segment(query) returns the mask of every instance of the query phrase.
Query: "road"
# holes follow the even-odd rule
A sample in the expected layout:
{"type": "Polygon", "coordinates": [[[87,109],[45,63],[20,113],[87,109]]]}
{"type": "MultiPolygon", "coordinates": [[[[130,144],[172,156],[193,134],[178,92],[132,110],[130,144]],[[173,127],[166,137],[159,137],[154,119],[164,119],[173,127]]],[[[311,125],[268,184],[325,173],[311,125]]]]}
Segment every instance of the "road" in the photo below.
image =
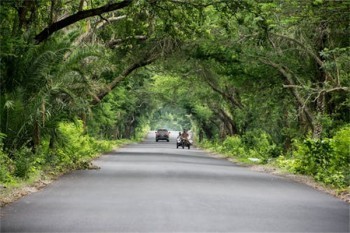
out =
{"type": "Polygon", "coordinates": [[[169,143],[155,141],[151,133],[143,143],[130,145],[105,155],[94,162],[101,170],[81,170],[65,175],[42,190],[27,196],[1,210],[1,232],[349,232],[349,205],[327,194],[315,190],[305,185],[284,178],[252,171],[234,164],[224,159],[217,159],[198,149],[176,149],[174,139],[169,143]]]}

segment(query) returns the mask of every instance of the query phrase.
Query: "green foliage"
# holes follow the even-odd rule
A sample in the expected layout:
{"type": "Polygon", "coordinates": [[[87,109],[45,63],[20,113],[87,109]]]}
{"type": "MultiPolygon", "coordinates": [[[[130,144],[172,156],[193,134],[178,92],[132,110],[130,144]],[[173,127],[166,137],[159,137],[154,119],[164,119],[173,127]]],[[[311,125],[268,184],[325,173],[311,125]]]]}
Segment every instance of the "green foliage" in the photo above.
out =
{"type": "Polygon", "coordinates": [[[0,150],[0,183],[11,183],[13,182],[12,171],[14,168],[14,164],[13,162],[3,150],[0,150]]]}
{"type": "Polygon", "coordinates": [[[242,141],[241,137],[237,136],[233,136],[231,137],[227,137],[224,141],[220,150],[221,151],[225,153],[228,153],[233,156],[243,157],[247,155],[246,148],[243,142],[242,141]]]}
{"type": "Polygon", "coordinates": [[[23,179],[27,179],[32,174],[29,174],[35,171],[35,167],[33,165],[33,161],[34,155],[32,151],[28,148],[25,148],[25,147],[15,152],[14,163],[15,167],[14,172],[14,176],[23,179]]]}
{"type": "Polygon", "coordinates": [[[9,183],[13,182],[13,178],[11,175],[11,173],[14,169],[14,164],[13,162],[3,150],[3,140],[6,136],[5,134],[1,133],[0,134],[0,183],[9,183]]]}
{"type": "Polygon", "coordinates": [[[77,121],[74,123],[60,122],[58,129],[58,135],[60,142],[60,146],[50,153],[54,153],[54,162],[52,161],[56,166],[60,166],[61,168],[70,167],[74,167],[78,168],[81,161],[90,159],[99,152],[102,152],[111,150],[113,145],[111,142],[103,141],[99,141],[94,139],[88,135],[84,133],[84,129],[82,121],[77,121]]]}
{"type": "Polygon", "coordinates": [[[217,141],[212,143],[208,140],[202,143],[201,146],[225,154],[225,155],[239,158],[247,162],[247,158],[252,158],[259,159],[261,163],[267,163],[269,158],[275,157],[275,154],[280,152],[279,151],[276,146],[271,140],[270,136],[265,132],[256,133],[250,132],[242,136],[234,136],[226,137],[224,141],[222,142],[217,141]]]}
{"type": "Polygon", "coordinates": [[[289,157],[279,157],[276,161],[277,165],[291,172],[304,174],[313,176],[317,180],[326,184],[330,184],[338,188],[343,188],[350,185],[350,171],[349,167],[350,161],[350,126],[345,126],[336,132],[332,138],[318,139],[314,139],[308,138],[302,142],[298,141],[294,142],[293,156],[289,157]]]}
{"type": "Polygon", "coordinates": [[[16,183],[18,179],[23,180],[27,180],[31,177],[46,172],[44,171],[57,172],[62,172],[74,169],[84,169],[90,160],[100,153],[110,151],[114,145],[122,143],[122,141],[118,142],[114,141],[97,140],[84,133],[83,123],[79,120],[74,123],[61,122],[58,127],[58,132],[59,142],[54,149],[49,149],[49,143],[45,140],[35,153],[30,148],[26,147],[13,151],[10,158],[8,154],[1,150],[0,155],[1,168],[0,169],[0,183],[7,184],[16,183]]]}
{"type": "MultiPolygon", "coordinates": [[[[141,139],[148,127],[193,128],[204,145],[226,154],[244,159],[257,157],[263,164],[283,153],[293,155],[276,158],[277,164],[289,170],[311,175],[323,182],[344,185],[343,180],[349,179],[344,160],[348,162],[348,129],[334,130],[349,123],[349,88],[350,82],[348,5],[347,1],[299,0],[278,1],[236,0],[212,1],[208,0],[178,1],[135,1],[126,8],[102,14],[106,21],[96,16],[69,25],[69,30],[61,30],[39,45],[33,43],[34,34],[41,31],[53,22],[78,12],[79,5],[74,1],[0,1],[0,47],[0,105],[1,131],[7,137],[0,136],[2,150],[0,152],[1,180],[8,181],[14,177],[24,179],[50,166],[58,169],[79,167],[81,162],[92,157],[97,152],[111,147],[104,139],[141,139]],[[134,69],[145,60],[158,60],[146,69],[134,69]],[[109,94],[97,105],[92,104],[106,90],[109,94]],[[325,137],[323,140],[309,138],[303,141],[299,141],[312,131],[315,138],[325,137]]],[[[84,1],[83,8],[87,10],[108,4],[108,0],[84,1]]]]}

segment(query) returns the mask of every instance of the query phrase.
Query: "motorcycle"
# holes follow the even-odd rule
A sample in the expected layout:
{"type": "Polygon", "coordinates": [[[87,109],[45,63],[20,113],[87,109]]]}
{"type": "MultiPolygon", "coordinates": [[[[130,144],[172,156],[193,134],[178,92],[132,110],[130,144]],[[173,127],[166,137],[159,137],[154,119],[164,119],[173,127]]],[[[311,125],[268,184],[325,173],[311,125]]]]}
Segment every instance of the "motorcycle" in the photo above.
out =
{"type": "Polygon", "coordinates": [[[181,147],[180,146],[184,149],[186,147],[188,147],[189,150],[192,144],[192,140],[187,139],[179,137],[176,142],[177,148],[181,147]]]}

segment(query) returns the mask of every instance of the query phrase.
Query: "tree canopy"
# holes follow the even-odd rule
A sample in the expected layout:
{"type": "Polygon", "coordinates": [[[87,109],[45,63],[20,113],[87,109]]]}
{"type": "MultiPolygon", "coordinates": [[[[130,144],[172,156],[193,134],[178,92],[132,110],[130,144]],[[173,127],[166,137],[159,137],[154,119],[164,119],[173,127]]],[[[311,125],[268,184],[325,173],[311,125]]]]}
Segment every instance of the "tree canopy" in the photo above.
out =
{"type": "Polygon", "coordinates": [[[230,137],[240,137],[247,145],[254,146],[254,135],[263,135],[276,146],[271,156],[276,157],[291,150],[294,140],[305,138],[321,139],[334,136],[336,132],[349,124],[350,46],[349,13],[350,1],[304,0],[273,0],[269,1],[253,0],[113,0],[41,0],[31,1],[15,0],[11,1],[0,1],[0,25],[1,29],[0,72],[1,140],[3,149],[10,158],[22,148],[31,148],[34,152],[48,144],[52,150],[59,141],[58,132],[62,122],[82,122],[85,134],[96,138],[111,139],[132,138],[147,127],[168,127],[176,129],[191,128],[199,141],[208,140],[224,141],[230,137]]]}

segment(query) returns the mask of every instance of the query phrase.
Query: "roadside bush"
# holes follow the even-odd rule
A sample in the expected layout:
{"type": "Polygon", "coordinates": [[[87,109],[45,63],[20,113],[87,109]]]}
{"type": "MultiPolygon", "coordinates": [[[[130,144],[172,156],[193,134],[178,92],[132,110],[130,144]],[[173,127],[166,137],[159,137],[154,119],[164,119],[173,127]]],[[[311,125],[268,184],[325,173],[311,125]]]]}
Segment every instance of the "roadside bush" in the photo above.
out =
{"type": "Polygon", "coordinates": [[[334,156],[332,156],[332,160],[331,161],[334,165],[335,169],[341,169],[339,170],[344,172],[343,173],[347,185],[350,185],[350,125],[347,125],[336,132],[334,136],[331,141],[331,145],[334,151],[334,156]]]}
{"type": "Polygon", "coordinates": [[[298,171],[304,174],[311,175],[317,175],[320,169],[324,169],[330,164],[330,160],[332,152],[333,152],[330,143],[329,139],[320,140],[316,139],[312,139],[308,138],[302,142],[296,141],[292,144],[294,145],[296,149],[294,152],[295,156],[300,160],[300,166],[298,169],[298,171]]]}
{"type": "Polygon", "coordinates": [[[145,124],[144,125],[137,128],[136,127],[135,134],[135,140],[138,141],[142,141],[151,129],[150,129],[149,125],[145,124]]]}
{"type": "Polygon", "coordinates": [[[14,159],[14,166],[15,164],[14,172],[14,176],[18,177],[19,178],[25,179],[29,178],[30,173],[35,171],[35,168],[33,167],[34,155],[31,150],[30,148],[24,147],[15,152],[14,159]]]}
{"type": "Polygon", "coordinates": [[[11,171],[11,167],[13,167],[14,166],[12,160],[8,158],[8,157],[1,149],[0,151],[0,183],[5,183],[12,182],[13,178],[12,180],[11,171]]]}
{"type": "Polygon", "coordinates": [[[203,139],[201,143],[200,141],[200,146],[203,148],[215,151],[219,151],[217,152],[221,151],[221,148],[218,148],[219,144],[215,141],[211,141],[211,140],[204,139],[204,141],[203,139]]]}
{"type": "Polygon", "coordinates": [[[216,151],[225,154],[229,156],[235,156],[243,159],[251,157],[259,159],[261,163],[266,163],[270,157],[277,157],[280,153],[280,151],[276,145],[272,141],[270,136],[265,132],[261,131],[253,132],[251,131],[241,137],[237,135],[235,136],[227,137],[223,142],[215,141],[203,141],[201,144],[202,147],[216,151]]]}
{"type": "Polygon", "coordinates": [[[17,150],[11,151],[11,155],[10,155],[2,150],[0,150],[0,183],[5,184],[15,183],[21,180],[25,180],[29,178],[33,175],[39,173],[42,167],[45,162],[44,155],[41,151],[41,148],[38,148],[37,152],[33,153],[32,149],[27,147],[23,147],[17,150]]]}
{"type": "Polygon", "coordinates": [[[71,167],[78,167],[82,160],[87,160],[91,158],[98,153],[107,151],[111,150],[114,143],[111,141],[97,140],[84,133],[84,129],[82,121],[78,121],[74,123],[62,122],[60,123],[58,129],[59,138],[60,142],[58,148],[55,149],[54,154],[56,163],[63,168],[66,166],[71,167]]]}
{"type": "Polygon", "coordinates": [[[289,172],[294,173],[298,173],[298,169],[301,167],[299,159],[290,158],[284,157],[286,156],[280,155],[273,163],[273,164],[283,169],[284,169],[289,172]]]}
{"type": "Polygon", "coordinates": [[[11,172],[14,168],[14,166],[13,162],[3,150],[3,144],[2,142],[6,135],[1,133],[0,134],[0,183],[4,184],[5,183],[9,183],[13,181],[13,176],[12,178],[11,172]]]}
{"type": "Polygon", "coordinates": [[[244,143],[247,153],[247,157],[257,158],[261,160],[262,163],[266,163],[269,159],[269,158],[276,157],[280,154],[280,150],[272,140],[271,136],[267,133],[263,131],[248,131],[247,133],[242,136],[242,140],[244,143]]]}
{"type": "Polygon", "coordinates": [[[246,151],[243,143],[240,137],[238,136],[233,136],[231,137],[227,137],[224,141],[222,145],[222,149],[224,153],[225,152],[233,156],[235,156],[242,157],[246,155],[246,151]]]}
{"type": "Polygon", "coordinates": [[[334,187],[341,188],[349,186],[350,170],[349,166],[350,162],[349,146],[350,144],[350,127],[346,126],[337,131],[333,137],[334,138],[316,139],[307,139],[302,142],[296,140],[293,143],[294,150],[292,152],[292,156],[288,158],[281,156],[276,160],[276,164],[280,167],[284,168],[291,172],[304,174],[312,176],[317,180],[326,184],[334,185],[334,187]]]}

